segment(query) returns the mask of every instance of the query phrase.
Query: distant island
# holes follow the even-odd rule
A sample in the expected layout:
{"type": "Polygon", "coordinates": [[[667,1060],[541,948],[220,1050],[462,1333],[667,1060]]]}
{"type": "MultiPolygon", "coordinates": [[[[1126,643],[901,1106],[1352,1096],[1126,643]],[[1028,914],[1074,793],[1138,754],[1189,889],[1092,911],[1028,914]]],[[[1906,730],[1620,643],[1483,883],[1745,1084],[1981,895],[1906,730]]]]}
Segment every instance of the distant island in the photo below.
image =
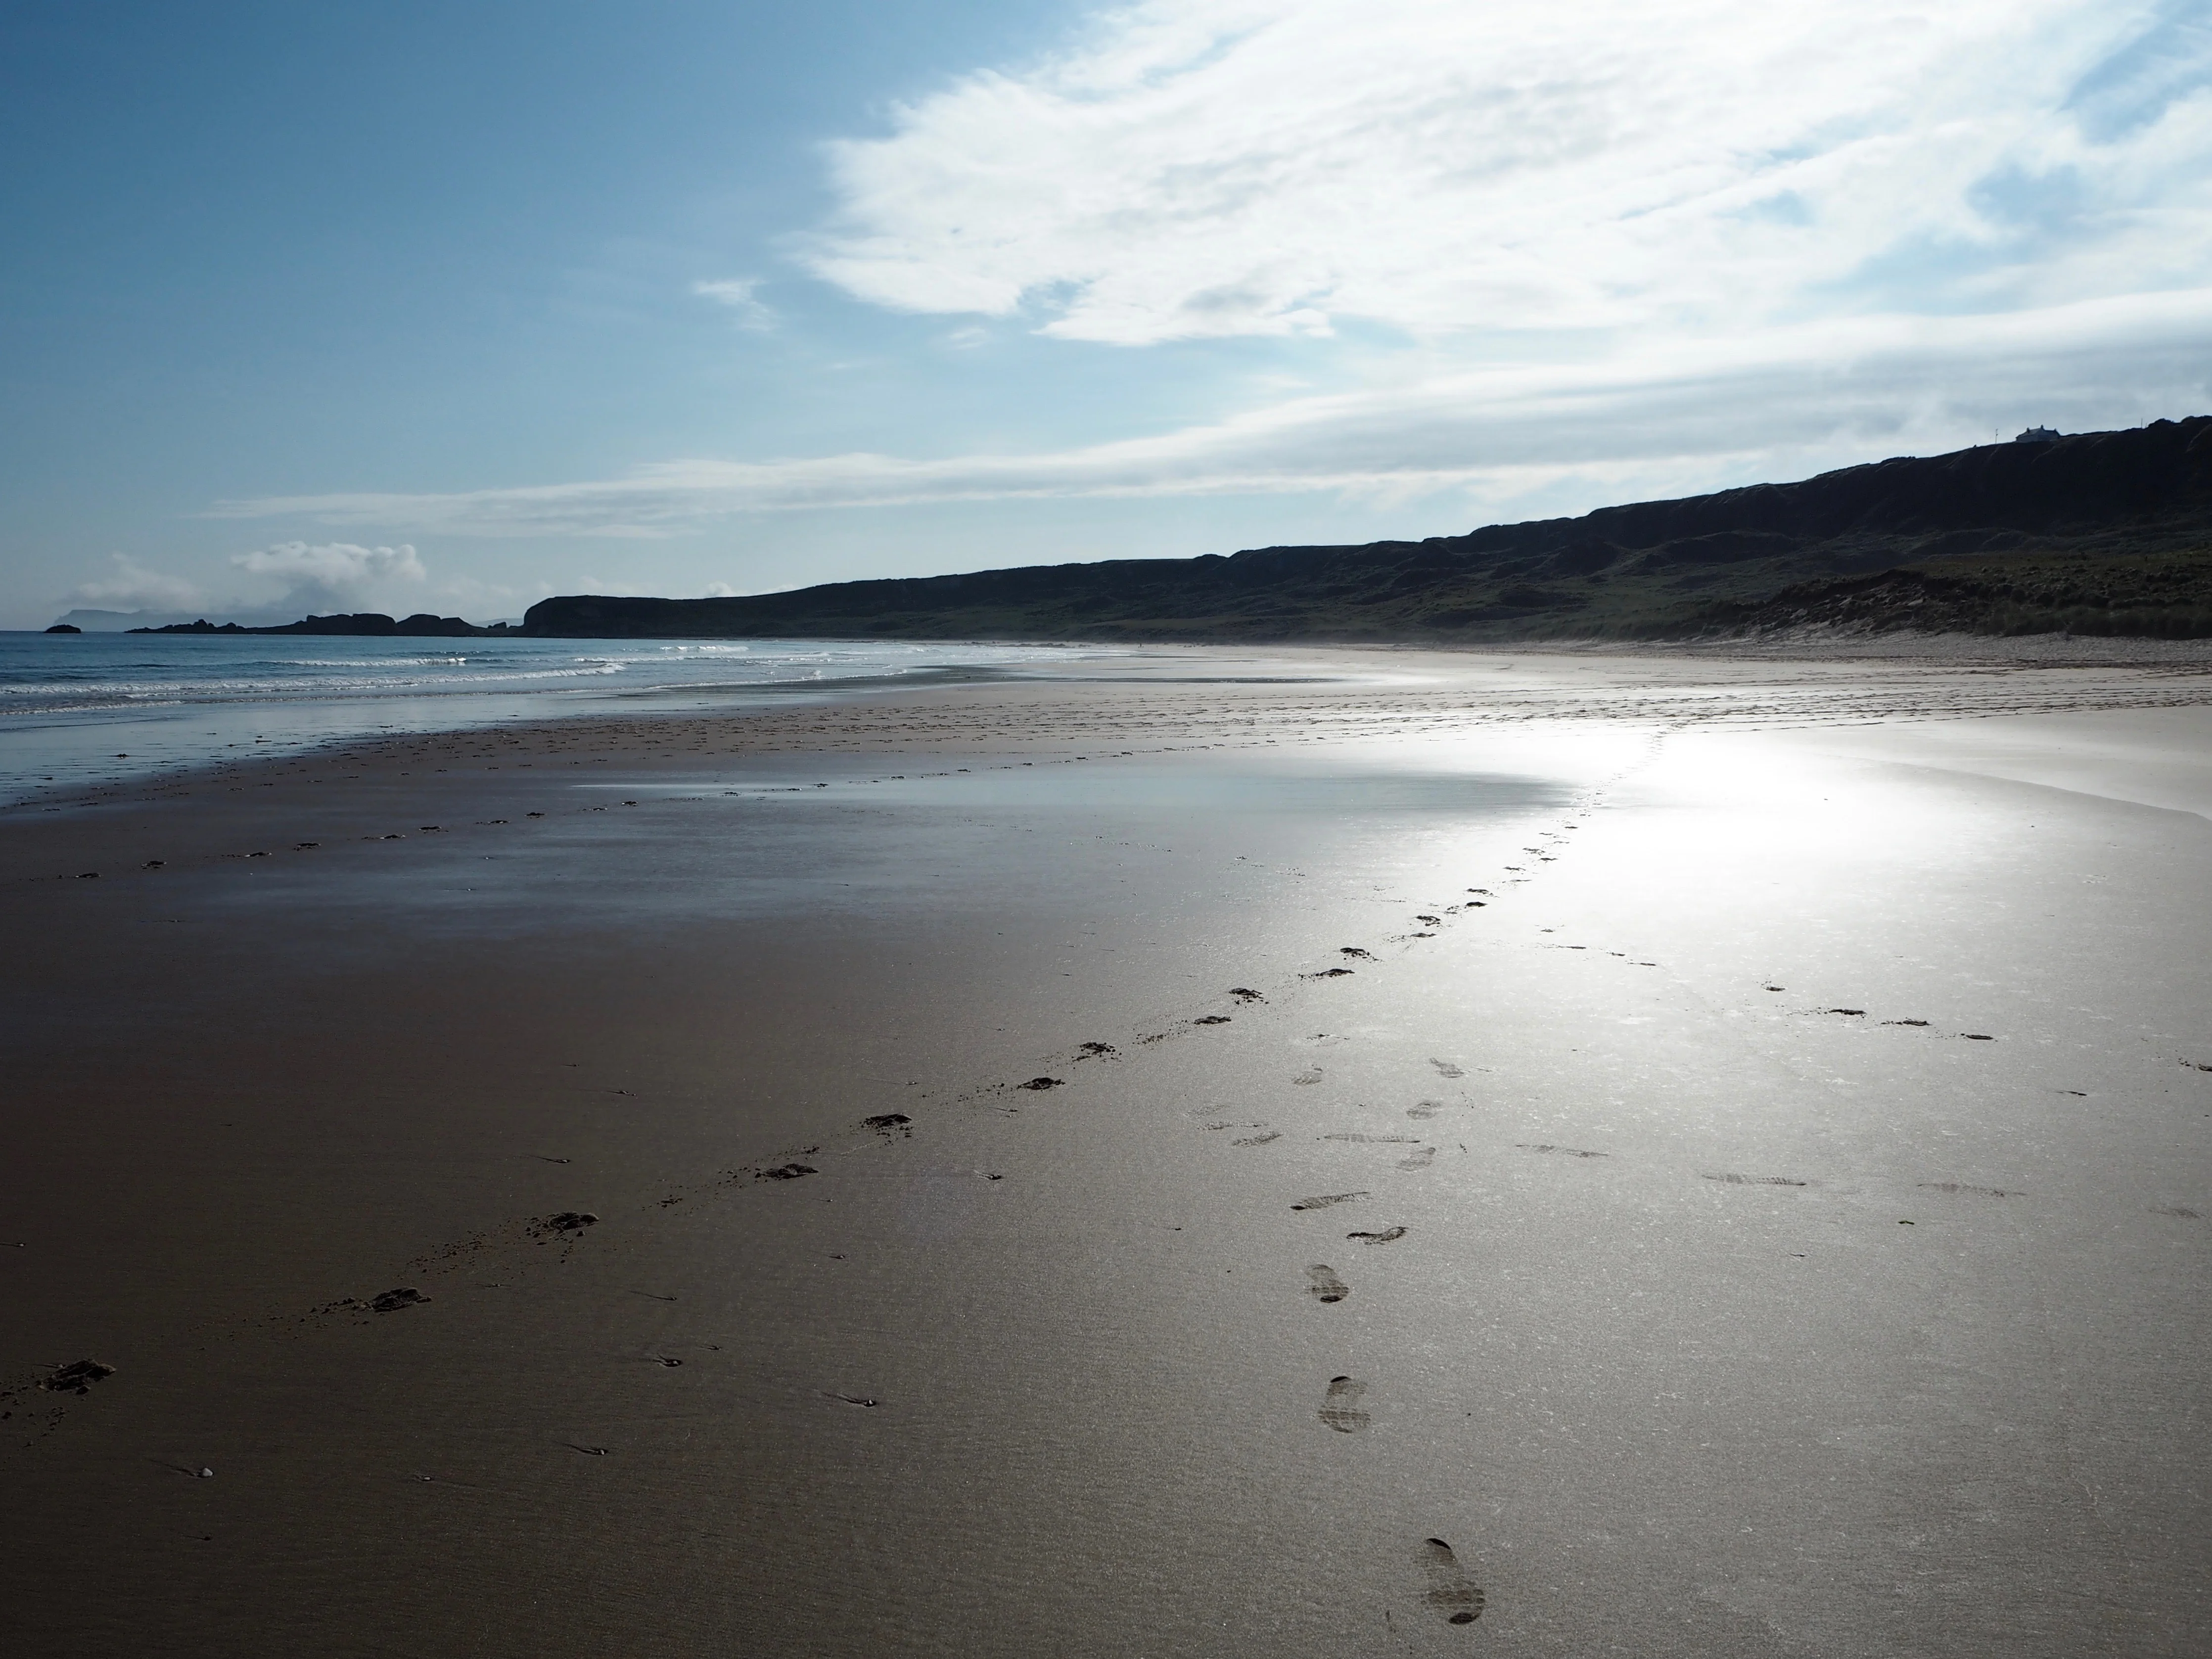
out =
{"type": "Polygon", "coordinates": [[[684,599],[585,595],[550,598],[531,607],[520,627],[477,628],[455,617],[327,617],[257,629],[198,622],[144,632],[658,639],[796,637],[1282,642],[1498,642],[1554,639],[1681,639],[1803,629],[2212,637],[2212,416],[2066,437],[2038,426],[2012,442],[1849,467],[1793,483],[1759,485],[1410,542],[1273,547],[1188,559],[1132,559],[831,584],[764,596],[684,599]]]}
{"type": "Polygon", "coordinates": [[[191,623],[127,629],[132,634],[195,635],[252,635],[437,638],[504,636],[525,631],[503,622],[481,627],[458,617],[442,617],[422,612],[398,620],[380,612],[309,617],[288,624],[248,627],[234,623],[214,624],[203,618],[191,623]]]}

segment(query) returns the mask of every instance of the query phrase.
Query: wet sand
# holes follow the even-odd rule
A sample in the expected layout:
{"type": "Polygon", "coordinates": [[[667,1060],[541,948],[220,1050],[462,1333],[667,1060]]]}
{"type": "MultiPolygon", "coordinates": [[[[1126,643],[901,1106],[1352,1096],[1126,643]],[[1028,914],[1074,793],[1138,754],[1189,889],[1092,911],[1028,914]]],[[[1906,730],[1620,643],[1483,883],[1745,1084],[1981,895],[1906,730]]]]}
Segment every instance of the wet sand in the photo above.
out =
{"type": "Polygon", "coordinates": [[[402,740],[28,805],[0,816],[9,1148],[0,1243],[9,1650],[32,1654],[2188,1655],[2212,1646],[2202,1401],[2212,1209],[2212,676],[2201,653],[2063,659],[1188,651],[1058,678],[402,740]]]}

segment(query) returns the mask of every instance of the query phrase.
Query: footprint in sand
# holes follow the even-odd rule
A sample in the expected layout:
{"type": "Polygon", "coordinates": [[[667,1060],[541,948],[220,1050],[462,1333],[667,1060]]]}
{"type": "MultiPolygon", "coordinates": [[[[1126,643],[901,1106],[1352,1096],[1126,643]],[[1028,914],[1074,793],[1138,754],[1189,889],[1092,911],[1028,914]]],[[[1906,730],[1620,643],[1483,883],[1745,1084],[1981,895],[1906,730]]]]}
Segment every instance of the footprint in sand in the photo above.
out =
{"type": "Polygon", "coordinates": [[[1449,1543],[1440,1538],[1425,1539],[1423,1547],[1424,1566],[1429,1586],[1423,1597],[1427,1605],[1443,1615],[1447,1622],[1456,1625],[1472,1624],[1479,1618],[1486,1604],[1485,1594],[1465,1573],[1449,1543]]]}
{"type": "Polygon", "coordinates": [[[1463,1069],[1454,1063],[1440,1059],[1431,1058],[1429,1062],[1440,1075],[1448,1079],[1458,1079],[1466,1076],[1463,1069]]]}
{"type": "Polygon", "coordinates": [[[1540,1154],[1553,1154],[1582,1158],[1596,1158],[1608,1157],[1606,1153],[1572,1148],[1557,1145],[1516,1143],[1520,1149],[1540,1154]]]}
{"type": "Polygon", "coordinates": [[[1266,1145],[1281,1138],[1279,1132],[1271,1131],[1259,1135],[1234,1139],[1231,1144],[1234,1146],[1243,1148],[1255,1147],[1266,1145]]]}
{"type": "Polygon", "coordinates": [[[1309,1281],[1308,1293],[1322,1303],[1336,1303],[1346,1299],[1349,1294],[1349,1289],[1328,1265],[1316,1265],[1307,1267],[1306,1272],[1309,1281]]]}
{"type": "Polygon", "coordinates": [[[2021,1189],[2007,1189],[1948,1182],[1916,1182],[1918,1188],[1954,1194],[1962,1194],[1997,1198],[2026,1195],[2021,1189]]]}
{"type": "Polygon", "coordinates": [[[1364,1190],[1334,1194],[1316,1195],[1300,1200],[1290,1206],[1295,1211],[1307,1211],[1322,1209],[1369,1195],[1364,1190]]]}
{"type": "Polygon", "coordinates": [[[1340,947],[1340,954],[1349,958],[1370,961],[1376,960],[1371,953],[1360,947],[1340,947]]]}
{"type": "Polygon", "coordinates": [[[1378,1231],[1356,1231],[1346,1234],[1347,1240],[1355,1240],[1370,1244],[1382,1244],[1393,1242],[1405,1236],[1408,1230],[1404,1224],[1397,1224],[1378,1231]]]}
{"type": "Polygon", "coordinates": [[[1316,1414],[1325,1425],[1335,1431],[1349,1434],[1366,1430],[1371,1420],[1370,1413],[1358,1404],[1368,1386],[1347,1376],[1333,1376],[1328,1386],[1324,1403],[1316,1414]]]}
{"type": "Polygon", "coordinates": [[[1263,1002],[1267,1000],[1261,993],[1249,988],[1238,987],[1231,988],[1229,994],[1244,1002],[1263,1002]]]}
{"type": "Polygon", "coordinates": [[[1777,1176],[1757,1176],[1735,1173],[1709,1173],[1703,1176],[1705,1180],[1727,1184],[1802,1188],[1809,1184],[1802,1180],[1777,1176]]]}
{"type": "Polygon", "coordinates": [[[1424,1121],[1433,1118],[1443,1107],[1443,1103],[1431,1100],[1421,1100],[1406,1112],[1409,1118],[1424,1121]]]}
{"type": "Polygon", "coordinates": [[[1426,1168],[1433,1162],[1437,1151],[1434,1146],[1424,1146],[1413,1153],[1401,1160],[1396,1167],[1402,1170],[1416,1170],[1426,1168]]]}
{"type": "Polygon", "coordinates": [[[1320,1067],[1311,1067],[1294,1076],[1291,1080],[1295,1085],[1310,1085],[1319,1084],[1322,1080],[1324,1073],[1320,1067]]]}

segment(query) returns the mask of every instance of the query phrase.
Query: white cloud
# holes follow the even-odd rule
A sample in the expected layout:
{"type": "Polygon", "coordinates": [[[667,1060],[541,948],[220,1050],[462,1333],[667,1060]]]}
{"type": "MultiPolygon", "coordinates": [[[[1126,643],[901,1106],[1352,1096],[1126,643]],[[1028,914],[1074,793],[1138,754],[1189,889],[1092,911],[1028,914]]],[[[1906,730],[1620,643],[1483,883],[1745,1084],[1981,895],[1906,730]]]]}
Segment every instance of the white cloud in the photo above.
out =
{"type": "MultiPolygon", "coordinates": [[[[1293,373],[1247,378],[1243,412],[1132,439],[923,459],[873,453],[662,462],[615,478],[433,495],[333,494],[224,501],[214,514],[468,536],[667,537],[722,514],[1008,499],[1335,492],[1389,501],[1443,491],[1504,501],[1568,478],[1656,495],[1892,453],[1946,450],[2033,422],[2106,428],[2212,408],[2212,28],[2198,0],[1146,0],[1097,17],[1079,48],[1018,72],[978,73],[896,112],[889,137],[830,147],[839,215],[796,248],[813,271],[869,302],[912,313],[1012,317],[1055,339],[1173,351],[1194,337],[1279,336],[1267,365],[1359,388],[1315,394],[1293,373]]],[[[695,288],[699,295],[765,320],[752,278],[695,288]]]]}
{"type": "Polygon", "coordinates": [[[891,136],[830,147],[842,212],[801,251],[813,270],[863,299],[910,312],[1030,314],[1056,337],[1137,345],[1200,336],[1316,333],[1357,318],[1431,338],[1476,331],[1736,332],[1851,304],[1842,294],[1900,277],[1920,310],[2033,306],[2197,283],[2212,253],[2212,33],[2148,0],[1553,0],[1542,6],[1451,0],[1148,0],[1103,18],[1082,48],[1018,74],[980,73],[898,112],[891,136]]]}
{"type": "Polygon", "coordinates": [[[220,502],[224,517],[305,517],[333,525],[374,524],[451,535],[655,537],[680,532],[717,514],[1054,496],[1133,496],[1329,491],[1401,500],[1450,489],[1480,500],[1506,499],[1564,476],[1634,481],[1655,491],[1698,487],[1720,472],[1779,477],[1867,453],[1935,453],[2038,421],[2079,430],[2212,408],[2212,288],[2138,300],[2092,301],[2033,313],[1975,318],[1863,318],[1808,324],[1729,342],[1656,341],[1637,354],[1567,368],[1542,364],[1425,373],[1362,392],[1293,398],[1221,422],[1146,437],[1028,454],[978,454],[924,461],[870,453],[757,462],[698,459],[653,465],[617,479],[440,495],[339,495],[220,502]]]}
{"type": "Polygon", "coordinates": [[[79,585],[67,596],[70,604],[98,609],[179,611],[193,608],[204,603],[198,588],[188,580],[147,568],[121,552],[111,553],[112,574],[79,585]]]}
{"type": "Polygon", "coordinates": [[[750,330],[765,331],[775,326],[775,312],[756,297],[761,283],[757,279],[727,279],[695,282],[692,289],[694,294],[714,301],[734,312],[738,326],[750,330]]]}
{"type": "Polygon", "coordinates": [[[344,612],[360,610],[427,580],[427,573],[412,545],[371,546],[337,543],[318,544],[293,540],[233,556],[229,563],[252,576],[275,580],[283,584],[283,597],[276,602],[276,608],[313,612],[344,612]]]}

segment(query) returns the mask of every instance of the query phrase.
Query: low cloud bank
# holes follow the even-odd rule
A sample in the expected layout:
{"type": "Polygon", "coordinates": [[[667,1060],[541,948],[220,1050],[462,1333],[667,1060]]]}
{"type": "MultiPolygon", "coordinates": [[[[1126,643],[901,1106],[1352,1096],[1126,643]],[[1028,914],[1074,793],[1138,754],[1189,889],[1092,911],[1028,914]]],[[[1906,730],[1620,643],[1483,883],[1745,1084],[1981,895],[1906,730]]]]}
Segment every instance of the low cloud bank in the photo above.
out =
{"type": "Polygon", "coordinates": [[[443,535],[653,537],[680,533],[724,514],[1031,498],[1337,493],[1392,501],[1459,491],[1470,514],[1563,477],[1588,478],[1594,506],[1628,483],[1649,495],[1702,487],[1717,474],[1782,479],[1839,461],[1957,448],[2039,422],[2070,430],[2121,426],[2212,409],[2212,289],[1983,317],[1841,319],[1728,341],[1680,340],[1650,346],[1633,358],[1565,369],[1548,366],[1466,370],[1349,393],[1291,400],[1224,421],[1149,437],[1043,452],[921,460],[870,453],[757,462],[692,459],[652,465],[614,479],[437,495],[341,494],[222,501],[211,513],[231,518],[296,517],[334,526],[371,525],[443,535]]]}
{"type": "Polygon", "coordinates": [[[290,622],[308,615],[385,611],[397,614],[419,608],[428,574],[412,544],[369,546],[344,543],[313,544],[292,540],[231,556],[227,562],[262,591],[212,599],[199,583],[143,564],[119,552],[110,556],[112,573],[79,585],[66,596],[71,617],[117,626],[155,626],[199,617],[255,625],[290,622]]]}

